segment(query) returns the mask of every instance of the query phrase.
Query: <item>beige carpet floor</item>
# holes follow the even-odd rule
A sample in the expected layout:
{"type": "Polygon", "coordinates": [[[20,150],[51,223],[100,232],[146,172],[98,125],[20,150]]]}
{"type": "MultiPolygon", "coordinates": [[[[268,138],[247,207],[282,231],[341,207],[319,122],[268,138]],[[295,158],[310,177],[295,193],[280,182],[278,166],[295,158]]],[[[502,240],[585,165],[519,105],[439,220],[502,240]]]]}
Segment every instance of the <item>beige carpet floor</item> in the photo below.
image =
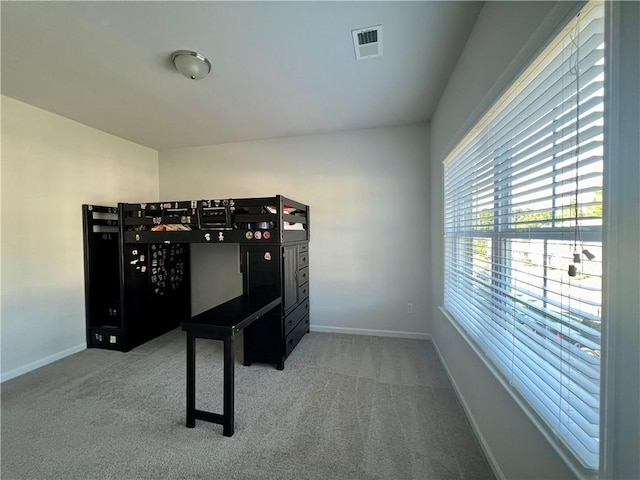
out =
{"type": "MultiPolygon", "coordinates": [[[[89,349],[1,384],[1,476],[3,480],[22,479],[337,479],[469,479],[488,480],[494,477],[430,342],[426,341],[321,333],[307,334],[279,372],[272,365],[241,366],[241,340],[236,362],[235,435],[229,438],[222,436],[222,427],[198,420],[195,429],[185,428],[185,333],[177,329],[128,353],[89,349]]],[[[222,342],[197,340],[197,408],[218,412],[222,411],[222,342]]]]}

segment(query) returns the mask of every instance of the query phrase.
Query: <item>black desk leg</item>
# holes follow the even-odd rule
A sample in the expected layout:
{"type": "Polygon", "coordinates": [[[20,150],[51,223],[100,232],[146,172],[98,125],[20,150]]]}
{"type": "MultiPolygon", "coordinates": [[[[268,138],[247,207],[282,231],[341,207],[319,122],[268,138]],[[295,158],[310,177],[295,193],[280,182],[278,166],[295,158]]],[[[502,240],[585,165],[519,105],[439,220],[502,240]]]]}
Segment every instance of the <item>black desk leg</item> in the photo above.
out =
{"type": "Polygon", "coordinates": [[[193,333],[187,331],[187,346],[186,350],[187,354],[186,364],[187,368],[186,377],[186,414],[187,418],[186,423],[186,427],[191,428],[195,428],[195,345],[195,337],[193,333]]]}
{"type": "Polygon", "coordinates": [[[224,338],[224,369],[223,402],[223,435],[229,437],[233,435],[234,431],[234,372],[235,360],[234,335],[224,338]]]}

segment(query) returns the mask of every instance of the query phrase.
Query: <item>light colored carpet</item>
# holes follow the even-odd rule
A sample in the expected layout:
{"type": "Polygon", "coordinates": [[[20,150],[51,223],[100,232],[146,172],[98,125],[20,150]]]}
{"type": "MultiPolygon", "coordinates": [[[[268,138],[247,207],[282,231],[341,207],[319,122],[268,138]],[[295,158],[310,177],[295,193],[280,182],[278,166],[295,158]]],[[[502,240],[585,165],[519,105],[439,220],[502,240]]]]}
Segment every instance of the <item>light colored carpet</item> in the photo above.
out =
{"type": "MultiPolygon", "coordinates": [[[[258,364],[247,367],[241,366],[241,341],[237,342],[235,433],[233,437],[223,437],[221,426],[197,420],[195,429],[185,428],[185,333],[177,329],[128,353],[89,349],[2,384],[1,479],[199,479],[471,479],[486,480],[494,477],[429,341],[318,333],[307,334],[287,361],[283,372],[271,366],[258,364]]],[[[222,342],[197,340],[197,408],[222,413],[222,342]]]]}

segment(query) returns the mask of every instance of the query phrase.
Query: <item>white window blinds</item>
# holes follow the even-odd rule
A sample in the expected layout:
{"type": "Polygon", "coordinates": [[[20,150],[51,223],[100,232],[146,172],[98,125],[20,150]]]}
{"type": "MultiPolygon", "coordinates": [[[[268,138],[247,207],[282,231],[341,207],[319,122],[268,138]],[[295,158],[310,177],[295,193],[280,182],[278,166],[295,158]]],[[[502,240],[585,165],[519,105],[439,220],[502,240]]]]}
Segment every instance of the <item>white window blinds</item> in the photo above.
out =
{"type": "Polygon", "coordinates": [[[534,408],[545,425],[588,469],[597,469],[599,452],[600,360],[601,342],[603,114],[604,76],[604,4],[589,2],[541,54],[445,160],[445,308],[457,320],[504,375],[510,385],[534,408]]]}

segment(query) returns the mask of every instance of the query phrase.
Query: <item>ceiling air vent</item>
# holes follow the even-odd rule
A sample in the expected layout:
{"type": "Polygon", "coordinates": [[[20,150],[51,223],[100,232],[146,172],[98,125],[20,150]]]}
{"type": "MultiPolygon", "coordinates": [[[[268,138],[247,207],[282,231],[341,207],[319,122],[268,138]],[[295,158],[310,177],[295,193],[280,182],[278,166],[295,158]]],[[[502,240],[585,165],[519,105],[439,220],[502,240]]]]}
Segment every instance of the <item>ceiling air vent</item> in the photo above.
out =
{"type": "Polygon", "coordinates": [[[378,25],[356,30],[352,30],[352,34],[356,56],[357,60],[367,59],[377,57],[382,55],[382,25],[378,25]]]}

